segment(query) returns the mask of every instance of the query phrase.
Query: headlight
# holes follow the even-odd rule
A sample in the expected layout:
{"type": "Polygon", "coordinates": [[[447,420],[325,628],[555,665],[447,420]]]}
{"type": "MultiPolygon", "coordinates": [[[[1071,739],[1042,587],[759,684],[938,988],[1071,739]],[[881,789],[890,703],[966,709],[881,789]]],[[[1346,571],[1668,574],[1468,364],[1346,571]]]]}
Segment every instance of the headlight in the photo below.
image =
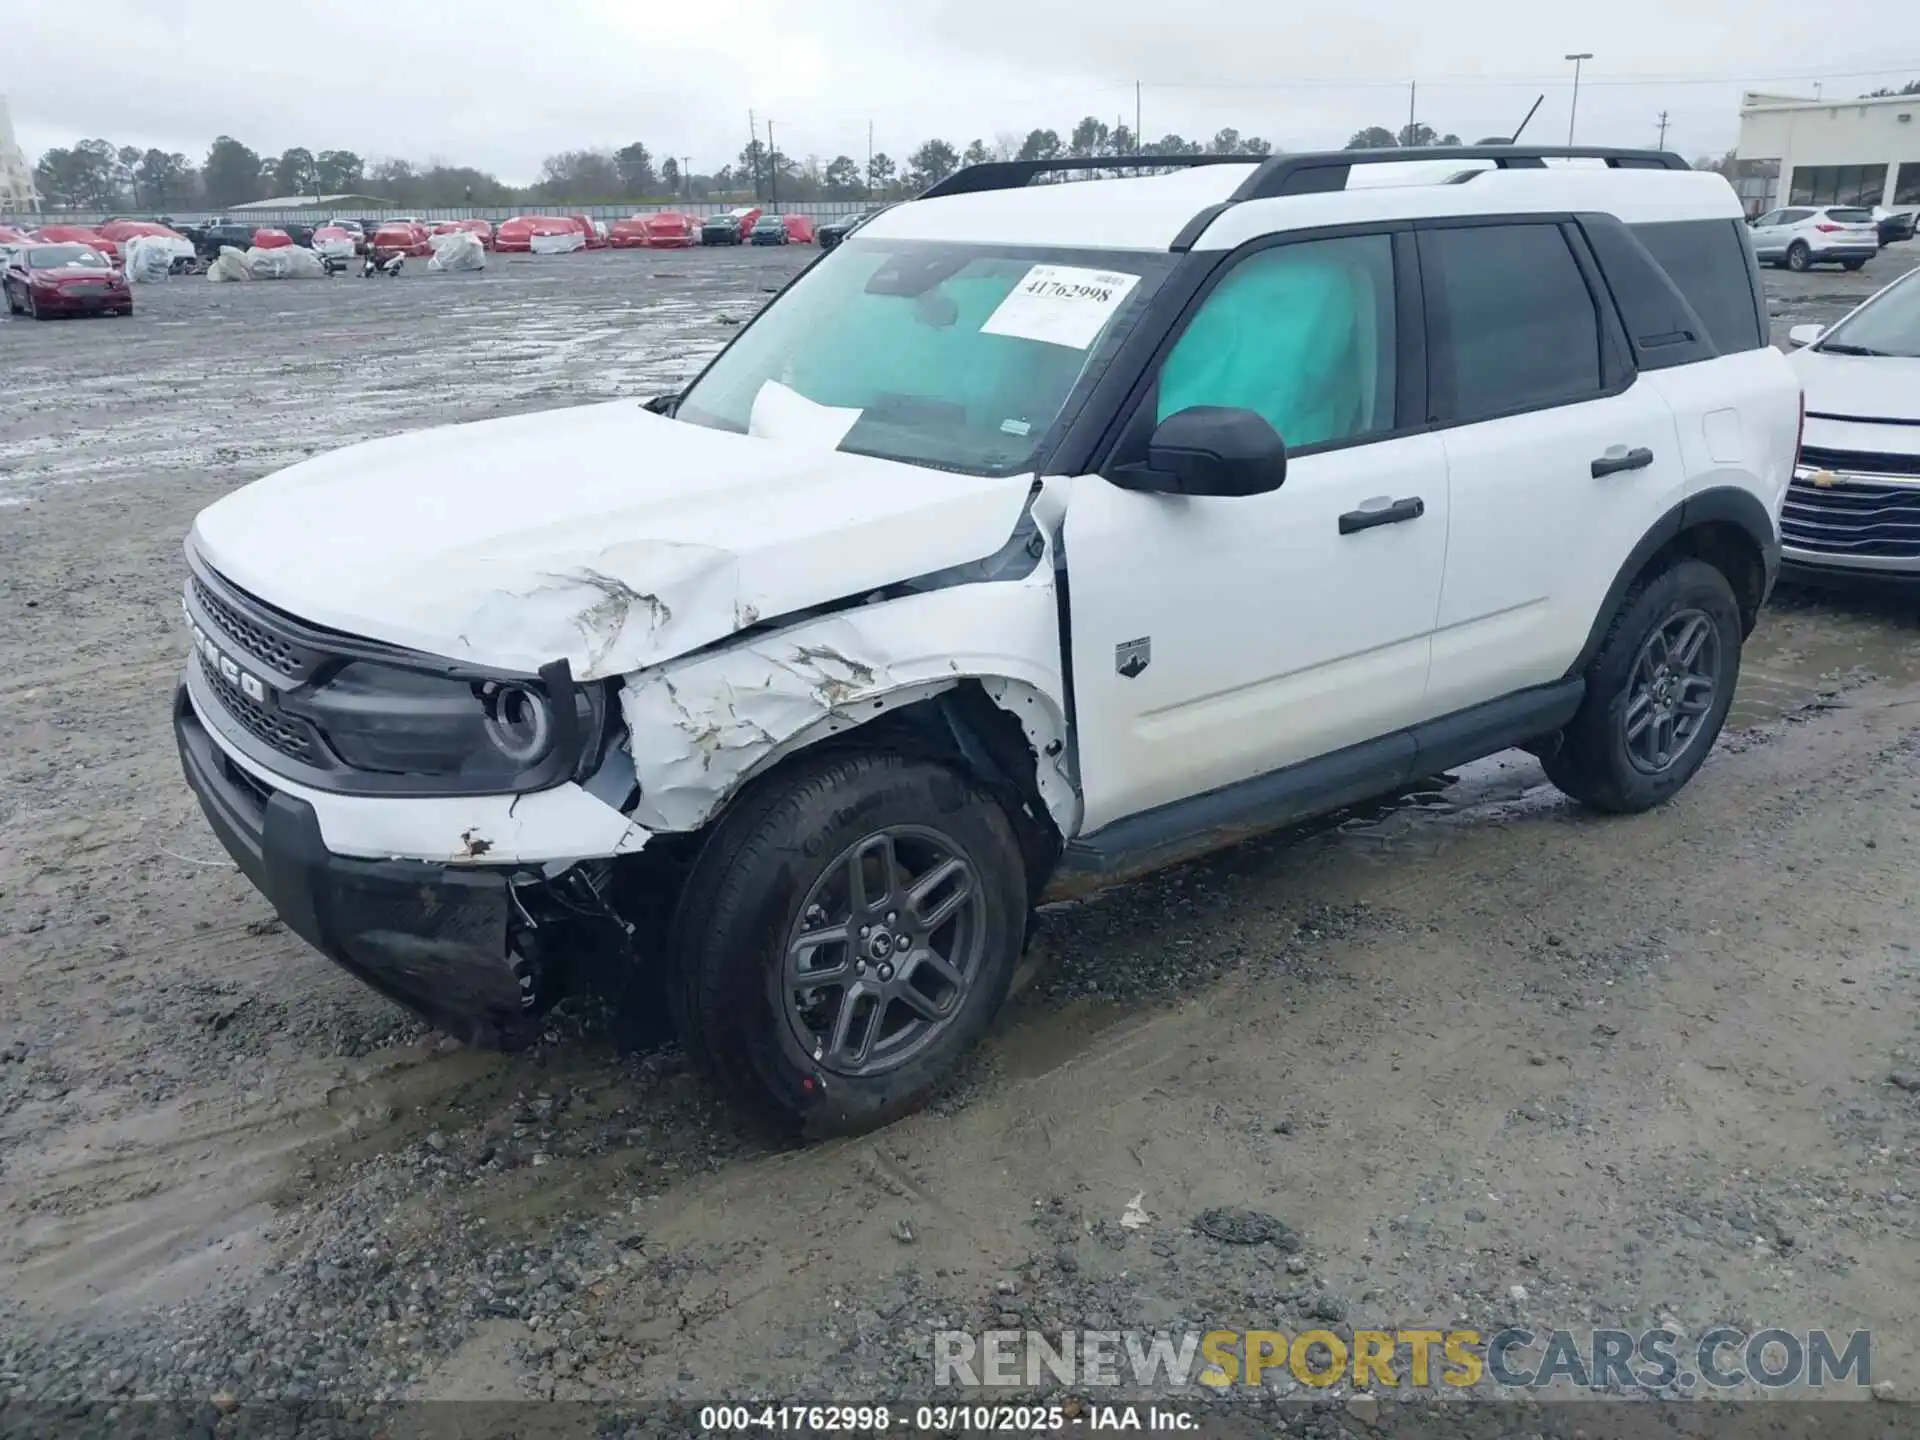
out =
{"type": "MultiPolygon", "coordinates": [[[[604,686],[576,686],[566,679],[562,698],[549,695],[549,681],[478,680],[356,659],[313,688],[298,704],[340,759],[355,770],[507,789],[534,782],[550,784],[588,771],[599,756],[609,707],[604,686]]],[[[563,680],[564,668],[550,680],[556,688],[563,680]]]]}
{"type": "Polygon", "coordinates": [[[551,706],[544,695],[522,684],[488,684],[483,687],[482,696],[486,709],[486,735],[501,755],[523,766],[529,766],[544,758],[552,742],[553,718],[551,706]]]}

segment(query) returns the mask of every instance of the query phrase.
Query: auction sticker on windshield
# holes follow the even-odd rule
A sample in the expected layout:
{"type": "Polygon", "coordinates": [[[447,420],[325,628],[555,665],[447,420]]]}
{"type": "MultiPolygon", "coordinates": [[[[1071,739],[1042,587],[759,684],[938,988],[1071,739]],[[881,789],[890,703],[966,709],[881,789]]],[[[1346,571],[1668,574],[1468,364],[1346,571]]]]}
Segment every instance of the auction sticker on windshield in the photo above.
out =
{"type": "Polygon", "coordinates": [[[1139,281],[1136,274],[1036,263],[1017,284],[981,327],[981,332],[1027,339],[1084,350],[1090,346],[1139,281]]]}

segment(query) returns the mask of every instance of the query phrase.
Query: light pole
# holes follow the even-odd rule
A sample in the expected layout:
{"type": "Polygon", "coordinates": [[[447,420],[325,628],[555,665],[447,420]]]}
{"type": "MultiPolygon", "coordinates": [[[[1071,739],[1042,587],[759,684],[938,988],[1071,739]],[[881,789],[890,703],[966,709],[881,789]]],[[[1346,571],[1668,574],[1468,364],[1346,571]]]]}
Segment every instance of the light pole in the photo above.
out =
{"type": "Polygon", "coordinates": [[[1569,117],[1568,142],[1570,148],[1574,142],[1574,130],[1577,108],[1582,61],[1594,58],[1592,52],[1568,53],[1564,58],[1574,63],[1573,91],[1569,117]]]}

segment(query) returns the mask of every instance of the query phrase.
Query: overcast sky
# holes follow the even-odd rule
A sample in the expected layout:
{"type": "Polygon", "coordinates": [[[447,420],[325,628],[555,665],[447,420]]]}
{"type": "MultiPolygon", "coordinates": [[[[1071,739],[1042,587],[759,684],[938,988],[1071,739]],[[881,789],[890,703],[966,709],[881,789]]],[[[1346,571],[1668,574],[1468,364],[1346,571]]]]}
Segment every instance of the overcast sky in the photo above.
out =
{"type": "Polygon", "coordinates": [[[775,121],[778,148],[797,157],[865,156],[869,121],[877,148],[901,159],[930,135],[960,143],[1046,125],[1064,131],[1088,112],[1132,125],[1139,79],[1144,133],[1205,136],[1226,125],[1294,150],[1337,146],[1362,125],[1406,123],[1409,79],[1418,81],[1418,119],[1470,140],[1512,129],[1541,90],[1547,97],[1525,139],[1559,143],[1567,137],[1572,51],[1591,51],[1579,100],[1579,141],[1651,145],[1668,110],[1668,144],[1691,157],[1727,150],[1736,139],[1738,92],[1750,86],[1847,96],[1920,76],[1920,5],[1883,0],[1612,0],[1573,7],[1502,0],[1349,0],[1341,5],[1287,6],[1263,0],[513,0],[390,0],[323,6],[309,0],[255,5],[222,0],[6,0],[0,82],[28,157],[87,136],[184,152],[198,164],[215,134],[230,133],[268,157],[294,145],[475,164],[514,184],[532,181],[547,153],[643,140],[659,155],[688,156],[704,172],[734,157],[747,139],[748,110],[775,121]]]}

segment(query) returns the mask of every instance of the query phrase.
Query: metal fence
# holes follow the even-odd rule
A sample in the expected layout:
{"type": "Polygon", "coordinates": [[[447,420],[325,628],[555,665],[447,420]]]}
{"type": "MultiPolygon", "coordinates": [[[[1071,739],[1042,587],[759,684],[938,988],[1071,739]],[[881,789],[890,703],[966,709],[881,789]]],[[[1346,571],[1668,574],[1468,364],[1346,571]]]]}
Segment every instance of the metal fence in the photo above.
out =
{"type": "MultiPolygon", "coordinates": [[[[336,215],[378,221],[406,217],[432,222],[480,218],[495,224],[518,215],[580,215],[609,222],[634,216],[673,211],[699,217],[749,207],[752,202],[735,201],[722,203],[696,202],[674,205],[570,205],[502,207],[473,206],[378,210],[320,206],[268,210],[242,209],[227,211],[166,211],[177,223],[194,224],[221,218],[265,227],[283,222],[313,224],[336,215]]],[[[839,201],[779,202],[776,209],[819,219],[863,212],[875,201],[839,201]]],[[[27,225],[67,224],[84,225],[103,223],[115,215],[106,212],[66,210],[50,207],[36,215],[19,217],[27,225]]],[[[763,208],[776,208],[771,202],[760,202],[763,208]]]]}

